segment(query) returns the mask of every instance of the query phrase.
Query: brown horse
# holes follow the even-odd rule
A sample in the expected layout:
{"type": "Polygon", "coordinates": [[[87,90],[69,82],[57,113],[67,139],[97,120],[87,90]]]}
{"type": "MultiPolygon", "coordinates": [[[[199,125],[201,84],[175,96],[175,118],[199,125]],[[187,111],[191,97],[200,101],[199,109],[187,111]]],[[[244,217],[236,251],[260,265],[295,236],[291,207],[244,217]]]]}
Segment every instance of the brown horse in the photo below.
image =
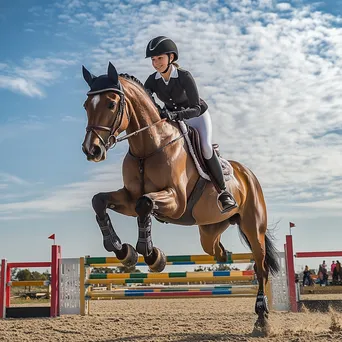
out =
{"type": "Polygon", "coordinates": [[[227,260],[227,252],[220,241],[221,235],[230,224],[238,224],[240,232],[254,255],[256,273],[259,285],[255,309],[258,315],[257,326],[265,326],[268,315],[268,306],[265,291],[269,271],[276,273],[279,268],[277,261],[276,250],[270,237],[266,235],[267,225],[267,215],[265,202],[261,187],[256,177],[249,169],[237,162],[231,161],[235,176],[227,183],[239,206],[228,213],[222,214],[217,202],[217,192],[211,182],[205,180],[200,191],[198,183],[202,180],[191,156],[184,138],[185,134],[180,131],[177,123],[161,120],[157,106],[138,80],[128,75],[118,75],[114,66],[109,62],[107,74],[96,77],[83,67],[83,77],[90,87],[84,106],[87,112],[88,124],[82,148],[89,161],[99,162],[105,160],[107,150],[123,139],[128,139],[129,150],[124,159],[122,169],[124,186],[120,190],[98,194],[93,197],[93,207],[96,213],[96,218],[101,230],[105,249],[114,252],[124,265],[134,265],[137,261],[137,252],[143,255],[151,270],[159,272],[164,269],[166,262],[165,255],[157,248],[153,246],[151,235],[151,216],[161,221],[182,224],[195,224],[199,226],[200,239],[203,249],[207,254],[215,256],[217,260],[223,262],[227,260]],[[107,212],[107,208],[128,216],[137,217],[139,234],[136,250],[130,244],[122,244],[113,227],[107,212]],[[191,215],[184,218],[192,200],[191,215]],[[119,134],[125,131],[126,135],[118,139],[119,134]],[[199,191],[198,199],[192,194],[199,191]]]}

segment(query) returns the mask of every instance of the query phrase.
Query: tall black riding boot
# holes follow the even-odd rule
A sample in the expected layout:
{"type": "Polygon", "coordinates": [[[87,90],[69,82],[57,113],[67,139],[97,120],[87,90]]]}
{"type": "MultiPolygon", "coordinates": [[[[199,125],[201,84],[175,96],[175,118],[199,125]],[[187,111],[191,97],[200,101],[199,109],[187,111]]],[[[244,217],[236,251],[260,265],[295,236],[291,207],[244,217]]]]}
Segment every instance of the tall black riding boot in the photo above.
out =
{"type": "Polygon", "coordinates": [[[215,182],[220,189],[222,193],[219,193],[218,200],[220,201],[222,208],[222,213],[225,213],[237,207],[237,204],[232,194],[227,191],[224,179],[222,168],[219,160],[214,150],[211,159],[205,159],[205,162],[209,170],[212,177],[213,177],[215,182]]]}

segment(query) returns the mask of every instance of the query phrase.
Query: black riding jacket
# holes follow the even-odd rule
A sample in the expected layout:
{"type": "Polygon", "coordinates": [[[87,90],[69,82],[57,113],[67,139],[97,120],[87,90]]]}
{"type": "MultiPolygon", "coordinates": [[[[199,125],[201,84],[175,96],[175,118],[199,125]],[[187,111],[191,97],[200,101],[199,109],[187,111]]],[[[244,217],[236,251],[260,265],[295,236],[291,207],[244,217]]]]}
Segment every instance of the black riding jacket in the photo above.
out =
{"type": "Polygon", "coordinates": [[[159,73],[155,72],[149,76],[144,85],[146,89],[152,93],[155,93],[160,100],[164,102],[165,106],[169,111],[176,112],[181,118],[188,119],[200,116],[202,114],[207,110],[208,106],[199,96],[198,90],[195,82],[190,72],[180,68],[177,69],[178,77],[174,77],[172,72],[168,84],[166,84],[159,73]]]}

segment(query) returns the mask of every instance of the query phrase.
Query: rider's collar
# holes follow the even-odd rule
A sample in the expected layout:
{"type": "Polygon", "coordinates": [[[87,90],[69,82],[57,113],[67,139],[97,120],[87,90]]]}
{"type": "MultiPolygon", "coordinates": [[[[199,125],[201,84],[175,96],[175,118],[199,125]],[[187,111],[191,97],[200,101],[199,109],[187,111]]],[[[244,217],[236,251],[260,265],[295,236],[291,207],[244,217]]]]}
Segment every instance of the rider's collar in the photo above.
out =
{"type": "MultiPolygon", "coordinates": [[[[171,67],[172,71],[171,69],[170,79],[173,78],[178,78],[178,71],[176,67],[172,64],[171,63],[171,67]]],[[[155,79],[159,79],[163,77],[162,76],[158,71],[155,76],[155,79]]],[[[164,78],[163,79],[165,82],[164,78]]]]}

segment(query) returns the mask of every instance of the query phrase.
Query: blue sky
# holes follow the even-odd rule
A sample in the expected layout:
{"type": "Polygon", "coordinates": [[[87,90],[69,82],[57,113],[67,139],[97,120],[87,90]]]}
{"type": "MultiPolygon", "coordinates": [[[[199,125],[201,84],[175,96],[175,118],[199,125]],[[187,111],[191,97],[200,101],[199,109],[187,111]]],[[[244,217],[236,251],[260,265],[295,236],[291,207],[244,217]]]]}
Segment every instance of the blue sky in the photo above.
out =
{"type": "MultiPolygon", "coordinates": [[[[268,207],[269,224],[278,223],[275,233],[277,248],[282,249],[290,220],[298,226],[293,229],[296,250],[341,250],[342,229],[342,125],[341,121],[342,63],[342,1],[309,2],[297,1],[289,2],[265,0],[253,1],[196,1],[192,0],[168,2],[142,0],[124,1],[109,0],[93,1],[73,0],[49,1],[18,0],[0,3],[0,141],[3,157],[0,163],[0,257],[12,260],[45,260],[49,258],[49,235],[55,233],[66,257],[106,255],[91,205],[91,197],[98,192],[121,188],[121,163],[128,144],[123,143],[110,152],[106,161],[100,164],[88,163],[80,148],[85,134],[86,118],[82,105],[86,97],[87,86],[82,77],[81,66],[85,66],[97,75],[105,72],[109,60],[122,72],[134,75],[143,82],[153,70],[144,54],[147,41],[158,35],[167,35],[175,40],[179,48],[181,66],[191,71],[197,82],[201,96],[208,102],[213,119],[215,142],[219,143],[224,157],[242,162],[255,172],[263,187],[268,207]]],[[[153,221],[153,236],[155,244],[169,254],[202,254],[197,228],[163,224],[153,221]]],[[[135,245],[137,237],[136,220],[113,213],[109,214],[123,240],[135,245]]],[[[246,251],[237,234],[237,228],[232,226],[223,234],[223,244],[234,252],[246,251]]],[[[300,260],[296,267],[306,263],[316,268],[320,260],[300,260]]]]}

